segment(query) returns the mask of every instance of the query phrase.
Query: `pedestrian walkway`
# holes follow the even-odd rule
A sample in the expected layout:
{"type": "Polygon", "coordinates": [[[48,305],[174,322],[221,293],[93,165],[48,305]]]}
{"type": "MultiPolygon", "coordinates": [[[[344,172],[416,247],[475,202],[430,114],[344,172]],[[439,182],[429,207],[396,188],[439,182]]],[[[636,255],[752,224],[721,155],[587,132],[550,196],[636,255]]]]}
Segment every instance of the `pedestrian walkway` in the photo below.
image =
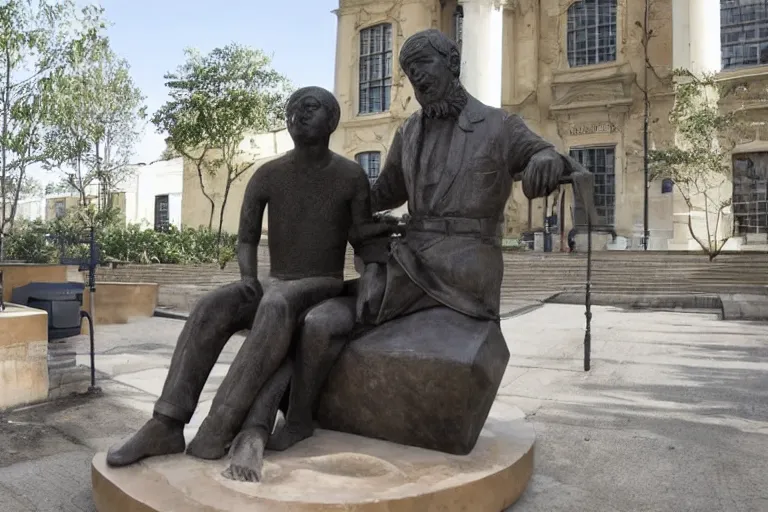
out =
{"type": "MultiPolygon", "coordinates": [[[[645,510],[679,512],[768,511],[768,458],[768,324],[722,321],[716,315],[651,311],[633,312],[604,307],[594,307],[592,370],[587,373],[582,370],[584,311],[580,306],[549,304],[501,322],[512,354],[494,407],[516,406],[524,410],[537,431],[535,474],[528,490],[511,512],[596,512],[645,510]]],[[[101,326],[97,332],[97,365],[104,394],[30,408],[0,417],[0,510],[19,512],[91,512],[89,463],[91,456],[138,429],[148,417],[160,391],[182,321],[152,317],[126,325],[101,326]]],[[[192,426],[198,424],[243,338],[237,335],[224,351],[207,385],[192,426]]],[[[79,362],[87,364],[87,339],[78,341],[79,362]]]]}

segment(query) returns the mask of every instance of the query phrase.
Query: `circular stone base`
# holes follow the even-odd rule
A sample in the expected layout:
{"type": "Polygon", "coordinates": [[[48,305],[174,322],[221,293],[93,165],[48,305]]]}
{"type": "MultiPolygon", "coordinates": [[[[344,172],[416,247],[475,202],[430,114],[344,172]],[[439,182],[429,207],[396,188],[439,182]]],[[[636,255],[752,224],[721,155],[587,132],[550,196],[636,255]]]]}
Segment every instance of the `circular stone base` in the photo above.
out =
{"type": "Polygon", "coordinates": [[[233,482],[221,476],[228,459],[211,462],[180,455],[151,458],[125,468],[107,467],[104,453],[96,454],[92,464],[93,497],[99,512],[229,511],[274,512],[344,511],[349,512],[423,512],[453,510],[470,510],[474,512],[500,512],[516,501],[524,491],[532,473],[535,435],[532,426],[526,423],[521,411],[497,403],[472,453],[467,456],[456,456],[330,431],[318,430],[313,437],[284,452],[266,452],[262,483],[233,482]]]}

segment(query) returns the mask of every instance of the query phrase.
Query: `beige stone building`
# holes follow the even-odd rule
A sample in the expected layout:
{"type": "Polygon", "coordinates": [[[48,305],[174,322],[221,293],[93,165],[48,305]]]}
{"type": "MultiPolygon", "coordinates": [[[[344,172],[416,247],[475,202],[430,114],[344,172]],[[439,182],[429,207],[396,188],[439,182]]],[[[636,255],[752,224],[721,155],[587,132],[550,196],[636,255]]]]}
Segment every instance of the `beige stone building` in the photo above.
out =
{"type": "MultiPolygon", "coordinates": [[[[339,0],[335,92],[342,105],[342,123],[333,141],[335,149],[358,160],[375,179],[397,126],[417,108],[410,85],[397,65],[397,54],[405,38],[419,30],[435,26],[456,39],[462,47],[462,80],[468,90],[483,102],[520,114],[532,129],[584,163],[596,176],[596,196],[601,213],[635,247],[641,242],[643,226],[643,156],[644,88],[650,94],[650,146],[657,147],[675,140],[667,119],[674,98],[667,77],[673,68],[719,71],[724,79],[757,82],[768,78],[768,4],[763,0],[674,0],[654,0],[650,0],[648,58],[652,67],[646,77],[644,40],[645,1],[631,0],[339,0]]],[[[753,138],[737,149],[760,171],[737,190],[744,208],[735,208],[732,217],[741,217],[742,232],[751,233],[750,242],[765,241],[768,220],[765,208],[768,160],[768,131],[758,125],[753,138]]],[[[650,248],[696,248],[688,233],[686,207],[668,182],[651,182],[649,189],[650,248]]],[[[570,223],[570,193],[534,202],[532,212],[517,186],[509,202],[506,220],[508,235],[517,235],[529,227],[540,228],[557,200],[565,205],[566,231],[570,223]]],[[[755,109],[754,120],[768,119],[768,110],[755,109]]]]}
{"type": "MultiPolygon", "coordinates": [[[[408,81],[397,64],[397,54],[406,37],[420,30],[435,26],[456,39],[462,49],[462,81],[470,92],[484,102],[520,114],[532,129],[586,165],[595,175],[597,208],[634,249],[641,245],[644,207],[643,141],[644,91],[648,91],[650,107],[650,148],[672,144],[676,140],[667,119],[673,103],[673,91],[668,78],[673,68],[718,72],[720,77],[737,85],[747,84],[736,106],[746,108],[754,130],[734,153],[734,189],[723,192],[733,195],[734,204],[721,228],[724,233],[736,225],[736,235],[728,247],[766,247],[768,174],[768,106],[753,94],[768,84],[768,2],[764,0],[649,0],[648,70],[645,65],[645,1],[635,0],[339,0],[334,91],[342,106],[341,123],[331,142],[334,150],[359,161],[375,181],[397,127],[418,107],[408,81]]],[[[667,179],[649,183],[649,240],[651,249],[698,249],[688,232],[688,207],[667,179]]],[[[517,185],[507,205],[506,230],[509,237],[543,226],[545,216],[556,212],[570,229],[571,195],[567,189],[530,205],[517,185]]],[[[241,189],[230,200],[225,228],[234,229],[241,189]]],[[[201,203],[199,197],[183,207],[185,225],[192,216],[201,203]]],[[[185,171],[185,202],[198,177],[185,171]]],[[[700,229],[704,221],[693,217],[695,228],[700,229]]],[[[554,250],[561,248],[558,235],[554,250]]]]}

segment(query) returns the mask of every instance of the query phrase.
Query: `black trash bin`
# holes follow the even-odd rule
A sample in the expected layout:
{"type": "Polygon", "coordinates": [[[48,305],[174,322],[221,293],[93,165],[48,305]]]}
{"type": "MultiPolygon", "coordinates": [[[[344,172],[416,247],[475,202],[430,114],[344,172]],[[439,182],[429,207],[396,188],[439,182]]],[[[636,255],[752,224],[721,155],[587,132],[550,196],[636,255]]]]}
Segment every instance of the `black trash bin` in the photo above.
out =
{"type": "Polygon", "coordinates": [[[81,317],[80,312],[83,302],[84,284],[75,282],[57,283],[34,282],[20,287],[14,288],[12,292],[12,302],[18,304],[46,311],[48,315],[48,337],[49,341],[71,337],[81,334],[81,317]]]}

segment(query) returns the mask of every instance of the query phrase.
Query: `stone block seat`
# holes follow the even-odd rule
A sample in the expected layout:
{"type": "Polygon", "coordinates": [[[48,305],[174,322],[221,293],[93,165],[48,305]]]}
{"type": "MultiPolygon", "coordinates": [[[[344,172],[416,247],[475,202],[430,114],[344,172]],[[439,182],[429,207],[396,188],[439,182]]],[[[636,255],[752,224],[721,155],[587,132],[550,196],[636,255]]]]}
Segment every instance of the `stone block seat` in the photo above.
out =
{"type": "Polygon", "coordinates": [[[447,308],[441,307],[419,312],[384,324],[363,334],[350,342],[340,355],[331,372],[319,402],[317,419],[324,428],[457,455],[466,455],[472,451],[492,406],[510,356],[506,343],[498,323],[473,319],[447,308]]]}

